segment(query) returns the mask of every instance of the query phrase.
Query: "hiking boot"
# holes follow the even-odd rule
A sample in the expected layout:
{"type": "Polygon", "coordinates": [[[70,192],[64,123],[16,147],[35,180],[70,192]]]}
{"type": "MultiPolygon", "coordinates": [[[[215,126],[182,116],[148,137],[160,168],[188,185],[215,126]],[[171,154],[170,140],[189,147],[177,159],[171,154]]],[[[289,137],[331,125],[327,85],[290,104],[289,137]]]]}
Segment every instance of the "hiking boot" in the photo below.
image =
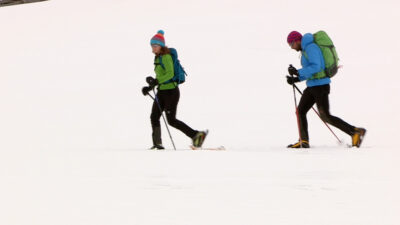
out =
{"type": "Polygon", "coordinates": [[[298,142],[297,143],[288,145],[287,148],[310,148],[309,142],[305,140],[302,140],[298,142]]]}
{"type": "Polygon", "coordinates": [[[153,146],[149,149],[152,150],[164,150],[165,149],[161,144],[157,144],[153,146]]]}
{"type": "Polygon", "coordinates": [[[201,147],[208,133],[208,130],[204,131],[201,131],[196,134],[192,139],[193,145],[194,147],[199,148],[201,147]]]}
{"type": "Polygon", "coordinates": [[[352,136],[352,146],[356,146],[358,148],[360,147],[364,137],[366,133],[366,129],[362,128],[355,128],[355,131],[353,135],[352,136]]]}

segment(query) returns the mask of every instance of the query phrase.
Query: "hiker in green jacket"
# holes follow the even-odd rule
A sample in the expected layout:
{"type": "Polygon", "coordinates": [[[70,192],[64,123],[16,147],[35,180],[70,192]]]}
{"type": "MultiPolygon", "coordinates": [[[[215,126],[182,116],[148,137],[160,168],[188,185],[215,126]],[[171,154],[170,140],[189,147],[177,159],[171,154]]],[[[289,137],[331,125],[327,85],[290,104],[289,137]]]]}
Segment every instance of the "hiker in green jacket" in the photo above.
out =
{"type": "Polygon", "coordinates": [[[177,83],[171,80],[174,76],[174,63],[170,53],[170,49],[165,44],[164,33],[161,29],[150,41],[152,51],[155,55],[154,63],[155,67],[156,78],[151,77],[147,77],[146,80],[150,87],[143,87],[142,91],[145,96],[155,87],[157,87],[158,91],[155,97],[152,108],[151,117],[153,146],[150,148],[159,150],[164,149],[162,143],[161,135],[160,118],[165,110],[168,124],[179,130],[192,139],[192,143],[194,147],[201,147],[208,132],[194,130],[184,123],[176,118],[177,107],[180,96],[180,92],[177,83]],[[162,66],[160,62],[162,56],[162,66]]]}

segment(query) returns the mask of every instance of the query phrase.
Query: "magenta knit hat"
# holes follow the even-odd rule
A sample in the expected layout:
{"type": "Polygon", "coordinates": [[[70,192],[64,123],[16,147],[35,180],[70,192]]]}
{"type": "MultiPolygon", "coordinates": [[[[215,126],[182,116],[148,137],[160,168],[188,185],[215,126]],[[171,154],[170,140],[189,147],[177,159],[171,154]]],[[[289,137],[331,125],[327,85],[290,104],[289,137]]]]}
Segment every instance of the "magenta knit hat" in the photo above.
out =
{"type": "Polygon", "coordinates": [[[296,31],[291,31],[293,32],[290,32],[287,38],[287,42],[290,44],[296,41],[298,41],[302,39],[302,34],[296,31]]]}

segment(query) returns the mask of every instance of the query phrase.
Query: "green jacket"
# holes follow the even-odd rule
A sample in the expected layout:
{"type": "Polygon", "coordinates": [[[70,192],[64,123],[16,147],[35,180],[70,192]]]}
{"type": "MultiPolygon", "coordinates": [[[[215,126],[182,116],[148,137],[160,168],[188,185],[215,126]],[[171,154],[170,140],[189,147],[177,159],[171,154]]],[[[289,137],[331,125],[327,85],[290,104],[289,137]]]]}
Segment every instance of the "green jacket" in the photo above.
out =
{"type": "Polygon", "coordinates": [[[166,55],[162,55],[162,63],[164,66],[164,68],[161,66],[159,57],[156,57],[154,63],[156,65],[155,68],[156,78],[159,84],[159,90],[168,90],[173,89],[177,87],[177,83],[175,82],[167,82],[172,79],[174,75],[174,69],[173,62],[172,58],[170,54],[164,54],[166,55]]]}

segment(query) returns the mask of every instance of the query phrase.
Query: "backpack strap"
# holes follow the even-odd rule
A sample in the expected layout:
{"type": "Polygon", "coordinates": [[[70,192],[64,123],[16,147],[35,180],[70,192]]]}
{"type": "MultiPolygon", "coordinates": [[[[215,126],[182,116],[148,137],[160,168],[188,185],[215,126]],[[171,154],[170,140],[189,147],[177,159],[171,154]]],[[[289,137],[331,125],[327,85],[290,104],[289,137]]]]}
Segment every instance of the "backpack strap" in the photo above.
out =
{"type": "MultiPolygon", "coordinates": [[[[154,63],[155,67],[159,65],[164,69],[165,69],[165,67],[163,63],[162,62],[162,55],[158,56],[155,56],[154,63]],[[159,62],[156,62],[157,58],[159,58],[159,62]]],[[[174,83],[175,88],[178,87],[178,84],[175,84],[175,82],[173,82],[173,78],[171,78],[171,79],[163,83],[163,84],[174,83]]]]}
{"type": "Polygon", "coordinates": [[[165,69],[165,67],[163,63],[162,62],[162,57],[160,54],[160,56],[155,56],[154,62],[155,68],[157,65],[161,65],[162,68],[165,69]],[[159,62],[158,63],[156,62],[157,58],[158,57],[159,58],[159,62]]]}
{"type": "Polygon", "coordinates": [[[162,55],[160,55],[159,58],[159,62],[163,69],[165,69],[165,67],[163,63],[162,62],[162,55]]]}

